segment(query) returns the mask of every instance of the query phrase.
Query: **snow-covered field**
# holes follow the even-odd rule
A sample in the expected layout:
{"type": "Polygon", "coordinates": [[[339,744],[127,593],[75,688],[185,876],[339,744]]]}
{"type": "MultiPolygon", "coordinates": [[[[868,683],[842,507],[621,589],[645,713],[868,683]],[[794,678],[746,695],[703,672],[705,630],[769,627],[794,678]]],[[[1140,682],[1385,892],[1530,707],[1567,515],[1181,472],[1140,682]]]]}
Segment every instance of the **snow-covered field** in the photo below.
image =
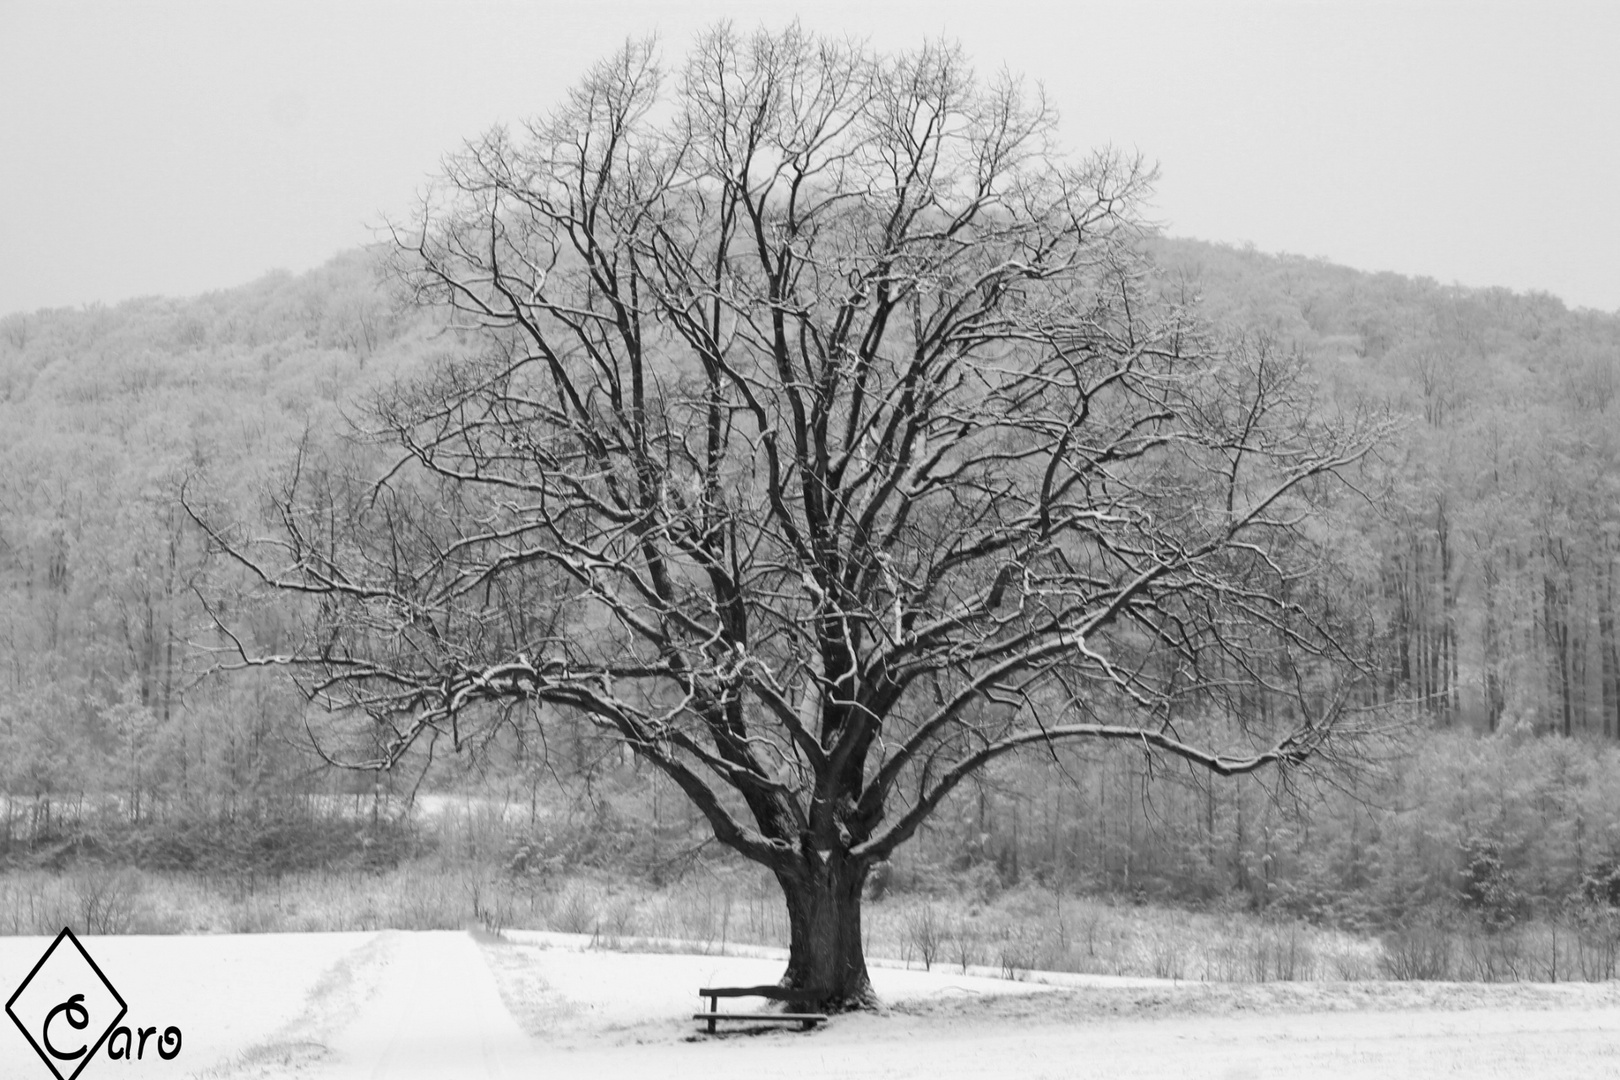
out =
{"type": "MultiPolygon", "coordinates": [[[[888,1006],[882,1014],[842,1017],[810,1034],[778,1027],[709,1038],[691,1018],[699,985],[774,982],[782,968],[777,957],[606,952],[569,936],[513,933],[504,941],[455,932],[388,932],[373,934],[89,938],[83,943],[128,1002],[130,1027],[178,1025],[184,1037],[180,1058],[90,1062],[82,1077],[344,1080],[391,1077],[749,1078],[780,1077],[1048,1077],[1166,1078],[1315,1077],[1594,1077],[1620,1074],[1620,991],[1611,985],[1501,986],[1360,983],[1229,986],[1067,976],[1050,985],[874,966],[873,980],[888,1006]]],[[[0,1034],[0,1080],[35,1080],[50,1075],[8,1020],[0,1034]]],[[[0,992],[8,997],[50,941],[43,938],[0,938],[0,992]]]]}

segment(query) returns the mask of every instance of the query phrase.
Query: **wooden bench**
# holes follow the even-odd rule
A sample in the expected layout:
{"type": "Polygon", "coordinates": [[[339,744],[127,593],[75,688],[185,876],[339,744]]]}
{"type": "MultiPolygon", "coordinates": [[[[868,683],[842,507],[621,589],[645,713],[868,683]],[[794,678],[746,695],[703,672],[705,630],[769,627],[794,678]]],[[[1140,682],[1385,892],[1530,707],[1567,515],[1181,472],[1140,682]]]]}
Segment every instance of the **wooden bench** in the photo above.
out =
{"type": "Polygon", "coordinates": [[[694,1014],[694,1019],[706,1021],[708,1034],[715,1034],[717,1021],[726,1020],[800,1023],[807,1032],[817,1024],[828,1020],[827,1014],[810,1012],[752,1013],[722,1013],[718,1011],[718,1000],[723,997],[757,997],[797,1004],[818,1000],[825,996],[822,991],[790,989],[774,985],[765,986],[704,988],[699,990],[700,997],[709,999],[709,1011],[694,1014]]]}

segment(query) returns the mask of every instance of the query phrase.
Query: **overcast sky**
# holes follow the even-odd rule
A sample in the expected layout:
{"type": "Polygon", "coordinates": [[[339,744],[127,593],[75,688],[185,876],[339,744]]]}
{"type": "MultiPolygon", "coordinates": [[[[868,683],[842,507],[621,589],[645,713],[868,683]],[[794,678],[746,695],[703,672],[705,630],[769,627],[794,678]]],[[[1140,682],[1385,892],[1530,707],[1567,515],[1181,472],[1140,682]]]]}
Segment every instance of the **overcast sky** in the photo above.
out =
{"type": "Polygon", "coordinates": [[[697,30],[726,16],[744,28],[782,25],[797,15],[811,28],[858,34],[889,50],[943,34],[963,41],[982,72],[1005,66],[1044,83],[1070,145],[1137,148],[1162,168],[1153,212],[1171,234],[1240,243],[1466,284],[1549,291],[1572,305],[1620,310],[1620,3],[1400,3],[1204,0],[1125,3],[913,2],[495,2],[491,0],[207,0],[0,0],[0,312],[232,287],[278,267],[299,272],[370,239],[383,216],[403,213],[443,153],[493,124],[545,111],[589,64],[632,36],[657,28],[668,56],[678,59],[697,30]]]}

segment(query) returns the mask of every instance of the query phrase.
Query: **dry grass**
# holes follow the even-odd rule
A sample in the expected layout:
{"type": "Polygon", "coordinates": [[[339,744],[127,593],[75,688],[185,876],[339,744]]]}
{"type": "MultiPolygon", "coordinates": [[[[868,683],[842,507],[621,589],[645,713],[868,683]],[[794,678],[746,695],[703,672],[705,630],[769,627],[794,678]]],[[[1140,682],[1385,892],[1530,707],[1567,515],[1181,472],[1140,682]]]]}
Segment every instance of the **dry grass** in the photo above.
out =
{"type": "Polygon", "coordinates": [[[961,967],[989,963],[1014,979],[1029,969],[1224,982],[1350,980],[1376,977],[1380,947],[1377,942],[1292,921],[1270,921],[1245,913],[1197,913],[1150,905],[1117,904],[1095,897],[1058,896],[1047,890],[1014,890],[984,904],[899,898],[868,906],[864,917],[871,953],[921,963],[946,961],[961,967]]]}
{"type": "Polygon", "coordinates": [[[477,888],[463,876],[408,866],[383,874],[292,874],[267,883],[221,882],[193,874],[149,872],[86,866],[59,875],[33,870],[0,875],[0,934],[54,934],[67,924],[87,933],[184,934],[371,930],[392,927],[415,929],[457,929],[469,921],[477,888]]]}
{"type": "MultiPolygon", "coordinates": [[[[723,951],[728,945],[786,945],[786,916],[773,878],[745,868],[706,869],[660,889],[603,876],[525,876],[425,859],[384,873],[291,874],[269,881],[218,881],[195,875],[82,865],[68,872],[21,871],[0,875],[0,933],[50,935],[66,924],[87,933],[190,934],[398,929],[517,928],[588,934],[606,948],[637,939],[676,942],[700,951],[723,951]]],[[[1379,940],[1243,912],[1193,912],[1022,887],[986,900],[894,894],[864,905],[863,930],[868,955],[926,967],[994,967],[1010,979],[1041,970],[1231,983],[1368,980],[1563,981],[1613,979],[1620,927],[1536,923],[1489,935],[1465,925],[1420,927],[1379,940]]]]}

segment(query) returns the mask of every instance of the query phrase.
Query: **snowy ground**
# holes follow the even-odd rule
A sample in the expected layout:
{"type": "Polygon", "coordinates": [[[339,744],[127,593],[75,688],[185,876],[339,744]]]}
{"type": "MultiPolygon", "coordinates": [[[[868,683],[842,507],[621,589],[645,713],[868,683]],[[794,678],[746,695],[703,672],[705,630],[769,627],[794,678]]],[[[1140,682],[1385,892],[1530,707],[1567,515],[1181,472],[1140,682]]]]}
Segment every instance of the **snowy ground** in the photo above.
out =
{"type": "MultiPolygon", "coordinates": [[[[765,1077],[1059,1077],[1156,1078],[1343,1077],[1585,1077],[1620,1074],[1620,989],[1610,985],[1506,986],[1353,983],[1220,986],[1073,976],[1059,986],[875,966],[873,980],[888,1006],[883,1014],[842,1017],[810,1034],[776,1027],[709,1038],[691,1018],[700,985],[768,983],[780,975],[782,960],[768,955],[726,957],[600,951],[565,935],[513,934],[505,942],[456,932],[364,934],[85,938],[85,945],[130,1004],[130,1026],[181,1026],[185,1040],[178,1060],[92,1061],[82,1076],[329,1080],[412,1077],[760,1078],[765,1077]]],[[[50,941],[42,938],[0,938],[0,993],[8,996],[50,941]]],[[[8,1020],[0,1034],[0,1080],[49,1076],[8,1020]]]]}

